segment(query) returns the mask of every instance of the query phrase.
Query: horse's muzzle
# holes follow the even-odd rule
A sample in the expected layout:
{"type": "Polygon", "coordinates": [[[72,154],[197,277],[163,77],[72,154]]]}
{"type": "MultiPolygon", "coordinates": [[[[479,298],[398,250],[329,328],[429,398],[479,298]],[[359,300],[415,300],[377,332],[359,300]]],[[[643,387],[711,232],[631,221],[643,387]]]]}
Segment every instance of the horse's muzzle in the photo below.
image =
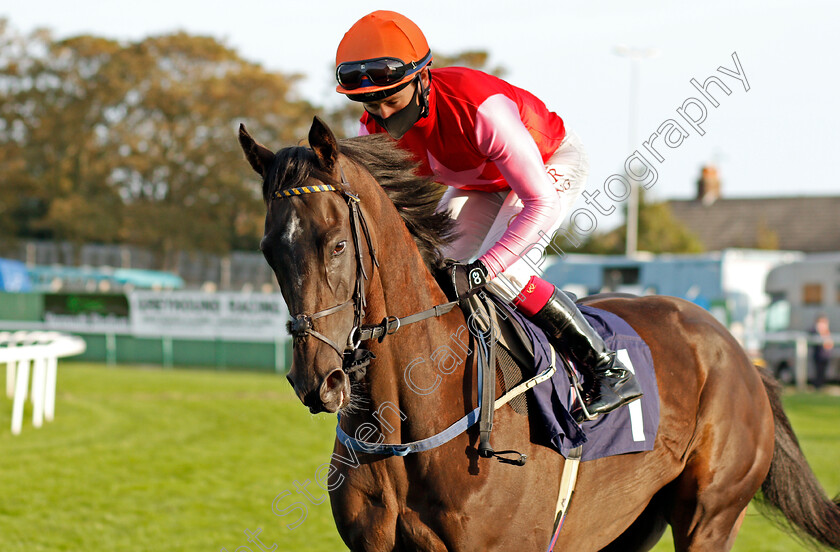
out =
{"type": "Polygon", "coordinates": [[[350,380],[346,373],[340,368],[336,368],[321,380],[320,385],[308,391],[301,390],[295,384],[294,380],[291,376],[287,376],[296,393],[304,405],[308,407],[311,413],[316,414],[322,412],[335,413],[350,402],[350,380]]]}

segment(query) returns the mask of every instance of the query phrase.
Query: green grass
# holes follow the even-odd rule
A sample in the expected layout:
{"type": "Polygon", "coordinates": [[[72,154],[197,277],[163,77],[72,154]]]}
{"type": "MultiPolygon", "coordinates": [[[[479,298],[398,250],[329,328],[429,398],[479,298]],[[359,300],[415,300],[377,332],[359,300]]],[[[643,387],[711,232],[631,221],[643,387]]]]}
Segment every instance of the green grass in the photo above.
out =
{"type": "MultiPolygon", "coordinates": [[[[268,547],[277,542],[279,550],[326,552],[345,550],[334,528],[328,501],[314,506],[295,491],[295,482],[313,481],[318,466],[328,460],[331,451],[335,419],[329,416],[311,416],[292,394],[284,378],[265,374],[125,368],[109,369],[98,365],[67,363],[60,367],[55,421],[34,430],[29,410],[21,436],[10,435],[11,401],[0,396],[0,551],[220,551],[232,552],[249,544],[244,531],[262,529],[260,539],[268,547]],[[281,501],[282,508],[297,500],[308,504],[306,521],[293,531],[284,526],[297,517],[297,512],[280,518],[271,511],[274,497],[288,490],[292,493],[281,501]]],[[[840,454],[840,396],[791,395],[786,398],[787,408],[810,462],[826,488],[832,493],[840,490],[840,476],[836,464],[840,454]]],[[[734,549],[740,551],[786,551],[805,550],[751,511],[734,549]]],[[[316,499],[322,494],[313,482],[308,487],[316,499]]],[[[665,538],[656,550],[672,550],[665,538]]]]}
{"type": "Polygon", "coordinates": [[[292,394],[284,377],[261,374],[139,369],[107,369],[99,366],[69,364],[60,366],[55,420],[35,430],[28,415],[21,435],[13,437],[9,430],[11,407],[9,400],[0,398],[0,506],[0,551],[219,551],[223,546],[230,552],[247,543],[244,531],[263,527],[262,540],[269,545],[276,541],[282,550],[338,550],[340,543],[326,502],[312,508],[304,525],[290,532],[272,512],[272,499],[297,481],[312,480],[316,467],[329,457],[335,419],[312,417],[292,394]]]}

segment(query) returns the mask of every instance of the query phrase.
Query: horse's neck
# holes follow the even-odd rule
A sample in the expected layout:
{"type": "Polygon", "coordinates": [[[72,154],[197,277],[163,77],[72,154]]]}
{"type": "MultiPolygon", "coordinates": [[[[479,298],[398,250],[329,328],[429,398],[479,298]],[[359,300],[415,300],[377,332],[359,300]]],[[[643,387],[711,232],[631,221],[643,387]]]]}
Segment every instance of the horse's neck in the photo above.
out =
{"type": "MultiPolygon", "coordinates": [[[[395,427],[374,414],[397,407],[410,436],[398,430],[391,436],[386,431],[386,443],[425,437],[440,424],[449,425],[447,412],[451,409],[456,419],[464,414],[463,385],[468,343],[468,337],[460,310],[456,308],[448,314],[403,327],[379,344],[374,342],[369,345],[377,356],[367,371],[368,405],[355,415],[357,423],[368,421],[388,429],[395,427]],[[446,370],[440,371],[441,362],[446,365],[446,370]]],[[[427,269],[407,232],[382,244],[379,254],[380,266],[372,282],[369,298],[368,323],[379,323],[385,316],[404,317],[447,302],[447,298],[427,269]]]]}

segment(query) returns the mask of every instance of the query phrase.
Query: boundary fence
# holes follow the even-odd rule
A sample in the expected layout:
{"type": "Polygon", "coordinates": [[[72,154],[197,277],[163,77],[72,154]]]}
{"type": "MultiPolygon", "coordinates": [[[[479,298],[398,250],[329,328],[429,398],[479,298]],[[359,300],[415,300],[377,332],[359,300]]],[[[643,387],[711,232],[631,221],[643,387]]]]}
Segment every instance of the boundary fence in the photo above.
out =
{"type": "Polygon", "coordinates": [[[79,359],[117,364],[152,364],[166,367],[189,366],[223,369],[245,369],[273,372],[285,372],[290,355],[291,341],[286,331],[287,313],[280,294],[181,291],[165,292],[136,291],[127,294],[113,293],[0,293],[0,330],[51,330],[82,336],[88,345],[79,359]]]}

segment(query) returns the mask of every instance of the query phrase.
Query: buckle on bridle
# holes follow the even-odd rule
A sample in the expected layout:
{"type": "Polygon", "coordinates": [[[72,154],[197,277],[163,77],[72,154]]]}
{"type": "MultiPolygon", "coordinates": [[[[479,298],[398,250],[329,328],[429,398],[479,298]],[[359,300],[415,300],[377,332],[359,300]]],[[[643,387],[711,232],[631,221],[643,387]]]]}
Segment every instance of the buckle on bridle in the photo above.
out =
{"type": "Polygon", "coordinates": [[[359,326],[354,326],[351,331],[348,337],[348,345],[350,350],[354,350],[358,349],[362,341],[362,335],[359,326]],[[355,341],[353,340],[355,335],[355,341]]]}
{"type": "Polygon", "coordinates": [[[360,203],[360,199],[358,195],[349,191],[345,189],[344,191],[343,189],[343,195],[349,200],[353,202],[358,204],[360,203]]]}
{"type": "Polygon", "coordinates": [[[392,335],[399,329],[401,325],[401,319],[395,316],[386,316],[380,325],[384,330],[377,340],[380,344],[387,335],[392,335]],[[392,321],[394,324],[392,327],[392,321]]]}
{"type": "Polygon", "coordinates": [[[294,319],[287,322],[287,332],[295,338],[302,338],[306,336],[309,331],[313,328],[313,324],[311,316],[307,314],[297,314],[294,319]]]}

